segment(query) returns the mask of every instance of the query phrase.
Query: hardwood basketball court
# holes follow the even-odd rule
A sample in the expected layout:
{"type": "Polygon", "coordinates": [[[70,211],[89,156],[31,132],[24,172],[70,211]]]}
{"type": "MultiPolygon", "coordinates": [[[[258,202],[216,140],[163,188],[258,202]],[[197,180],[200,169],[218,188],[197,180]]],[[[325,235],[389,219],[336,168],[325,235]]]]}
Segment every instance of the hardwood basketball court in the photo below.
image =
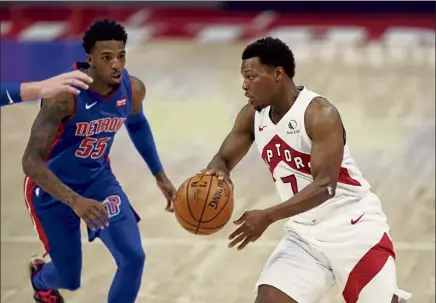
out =
{"type": "MultiPolygon", "coordinates": [[[[294,49],[297,62],[296,82],[324,95],[339,108],[347,130],[351,153],[381,199],[390,224],[397,254],[399,286],[413,293],[412,303],[432,303],[435,296],[435,175],[435,121],[435,76],[434,47],[384,48],[376,44],[352,48],[312,44],[294,49]]],[[[152,126],[163,163],[176,186],[207,165],[232,125],[235,115],[246,100],[241,89],[242,80],[239,74],[240,54],[245,44],[196,44],[191,42],[172,41],[168,42],[152,42],[129,49],[128,59],[130,72],[144,80],[147,86],[146,112],[152,126]]],[[[281,222],[271,226],[261,239],[240,252],[227,248],[227,237],[234,228],[231,223],[216,235],[206,237],[194,236],[181,229],[173,216],[164,211],[165,202],[147,168],[137,153],[124,128],[118,135],[111,154],[113,168],[135,208],[142,217],[140,224],[147,260],[141,291],[137,302],[162,303],[249,303],[254,301],[253,287],[267,258],[283,234],[281,222]]],[[[32,254],[42,252],[23,200],[21,158],[39,104],[30,103],[5,107],[1,112],[1,301],[9,303],[31,302],[31,290],[25,263],[32,254]]],[[[247,209],[261,208],[280,202],[268,171],[254,147],[234,172],[235,194],[234,219],[247,209]]],[[[68,303],[104,303],[115,270],[115,265],[109,253],[99,241],[89,244],[84,240],[84,262],[82,288],[75,293],[64,292],[68,303]]],[[[333,289],[323,302],[342,302],[337,290],[333,289]]]]}

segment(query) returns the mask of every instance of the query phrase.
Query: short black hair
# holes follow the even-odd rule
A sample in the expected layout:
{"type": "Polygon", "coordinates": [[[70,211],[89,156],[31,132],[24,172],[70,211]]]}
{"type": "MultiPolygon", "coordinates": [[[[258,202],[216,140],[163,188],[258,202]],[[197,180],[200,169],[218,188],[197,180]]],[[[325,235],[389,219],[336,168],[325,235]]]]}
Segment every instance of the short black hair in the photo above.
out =
{"type": "Polygon", "coordinates": [[[123,26],[119,24],[114,21],[110,21],[106,19],[102,20],[99,20],[92,24],[85,33],[83,37],[83,41],[82,45],[84,48],[87,54],[90,54],[96,42],[101,41],[109,41],[113,40],[118,41],[122,41],[126,44],[128,36],[123,26]]]}
{"type": "Polygon", "coordinates": [[[270,66],[275,68],[279,66],[283,68],[288,76],[292,78],[295,76],[295,61],[293,53],[290,49],[284,42],[277,38],[265,37],[254,42],[248,45],[244,50],[242,54],[242,60],[258,57],[260,62],[266,66],[270,66]]]}

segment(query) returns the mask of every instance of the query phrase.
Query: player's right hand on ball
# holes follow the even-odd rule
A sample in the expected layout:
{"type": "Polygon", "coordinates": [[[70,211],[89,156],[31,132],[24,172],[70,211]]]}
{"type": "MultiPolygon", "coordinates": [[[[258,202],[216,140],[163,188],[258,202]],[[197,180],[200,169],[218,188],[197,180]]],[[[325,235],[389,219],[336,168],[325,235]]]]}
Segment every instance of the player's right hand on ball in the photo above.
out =
{"type": "Polygon", "coordinates": [[[76,214],[85,221],[87,225],[91,230],[95,231],[96,227],[94,226],[100,227],[98,228],[103,229],[109,225],[108,219],[109,215],[106,209],[107,202],[99,202],[95,200],[81,197],[76,199],[72,207],[76,214]]]}
{"type": "Polygon", "coordinates": [[[214,175],[218,177],[219,180],[223,180],[227,182],[233,190],[233,188],[234,186],[232,181],[231,180],[229,175],[225,172],[221,170],[217,169],[211,169],[207,168],[200,171],[198,174],[210,175],[214,175]]]}

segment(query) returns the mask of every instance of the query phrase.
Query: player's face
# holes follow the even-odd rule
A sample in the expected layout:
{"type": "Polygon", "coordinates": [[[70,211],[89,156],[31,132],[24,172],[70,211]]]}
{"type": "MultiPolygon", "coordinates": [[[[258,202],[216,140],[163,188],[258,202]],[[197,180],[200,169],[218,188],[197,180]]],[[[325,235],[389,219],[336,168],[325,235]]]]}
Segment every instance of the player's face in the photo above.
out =
{"type": "Polygon", "coordinates": [[[125,46],[122,41],[98,41],[95,45],[92,54],[88,56],[88,62],[94,70],[99,78],[105,83],[110,86],[112,86],[120,84],[122,80],[122,72],[125,66],[126,60],[126,55],[125,46]]]}
{"type": "Polygon", "coordinates": [[[270,105],[277,95],[278,85],[281,75],[281,68],[276,69],[268,67],[262,64],[257,57],[242,61],[241,70],[244,80],[242,87],[245,92],[245,95],[248,99],[248,103],[252,104],[257,111],[270,105]]]}

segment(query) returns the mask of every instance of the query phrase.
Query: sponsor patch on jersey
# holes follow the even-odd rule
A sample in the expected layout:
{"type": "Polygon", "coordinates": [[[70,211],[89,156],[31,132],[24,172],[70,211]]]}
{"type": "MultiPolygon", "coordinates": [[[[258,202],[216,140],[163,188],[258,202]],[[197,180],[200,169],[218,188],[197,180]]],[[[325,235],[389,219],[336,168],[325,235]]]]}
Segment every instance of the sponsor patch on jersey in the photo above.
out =
{"type": "Polygon", "coordinates": [[[127,103],[127,98],[122,98],[124,99],[117,100],[116,105],[118,107],[125,106],[127,103]]]}

